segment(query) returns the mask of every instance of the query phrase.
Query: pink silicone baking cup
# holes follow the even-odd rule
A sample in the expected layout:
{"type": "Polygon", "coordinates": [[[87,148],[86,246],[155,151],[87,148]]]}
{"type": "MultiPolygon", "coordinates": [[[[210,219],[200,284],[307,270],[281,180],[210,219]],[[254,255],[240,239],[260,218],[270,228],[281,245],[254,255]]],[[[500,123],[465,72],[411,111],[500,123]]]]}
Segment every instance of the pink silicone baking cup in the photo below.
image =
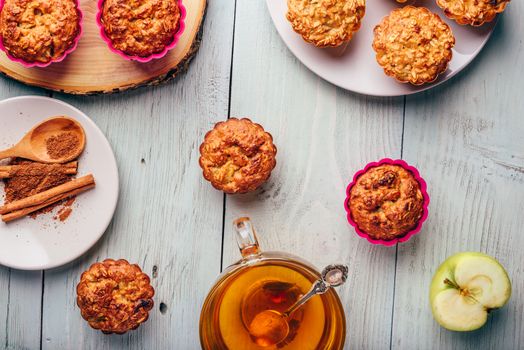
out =
{"type": "Polygon", "coordinates": [[[346,193],[346,197],[344,205],[346,211],[349,224],[353,226],[357,234],[361,237],[367,239],[367,241],[373,244],[378,245],[392,246],[407,241],[413,236],[420,232],[423,224],[426,220],[428,216],[428,208],[430,201],[427,191],[427,185],[424,179],[420,175],[418,171],[415,167],[408,165],[404,160],[394,160],[387,158],[379,161],[370,163],[365,166],[366,167],[355,174],[351,183],[347,186],[346,193]],[[385,240],[375,239],[371,237],[365,232],[360,229],[352,217],[349,206],[351,189],[356,183],[359,177],[365,173],[371,168],[377,167],[384,164],[397,165],[411,172],[419,184],[424,199],[423,208],[423,214],[415,228],[403,236],[392,240],[385,240]]]}
{"type": "Polygon", "coordinates": [[[182,0],[178,0],[178,4],[180,11],[179,28],[177,32],[174,36],[173,41],[160,52],[146,57],[137,56],[133,56],[127,55],[123,52],[114,48],[111,41],[107,36],[105,32],[104,26],[102,22],[102,11],[105,0],[98,0],[98,12],[96,17],[96,21],[98,26],[100,30],[100,34],[102,38],[106,43],[111,51],[117,54],[123,58],[129,61],[135,61],[139,62],[144,63],[148,62],[154,59],[158,59],[164,57],[168,52],[170,50],[174,48],[185,30],[186,9],[182,3],[182,0]]]}
{"type": "MultiPolygon", "coordinates": [[[[74,0],[76,5],[76,9],[79,17],[78,21],[79,27],[79,31],[73,42],[72,46],[64,52],[62,56],[58,58],[46,63],[36,62],[28,62],[22,59],[14,57],[8,52],[3,43],[3,38],[0,34],[0,50],[4,51],[9,59],[13,61],[22,64],[25,68],[40,67],[46,67],[53,63],[61,62],[71,53],[77,48],[79,40],[83,33],[83,18],[84,18],[82,10],[80,9],[79,0],[74,0]]],[[[2,11],[6,0],[0,0],[0,12],[2,11]]]]}

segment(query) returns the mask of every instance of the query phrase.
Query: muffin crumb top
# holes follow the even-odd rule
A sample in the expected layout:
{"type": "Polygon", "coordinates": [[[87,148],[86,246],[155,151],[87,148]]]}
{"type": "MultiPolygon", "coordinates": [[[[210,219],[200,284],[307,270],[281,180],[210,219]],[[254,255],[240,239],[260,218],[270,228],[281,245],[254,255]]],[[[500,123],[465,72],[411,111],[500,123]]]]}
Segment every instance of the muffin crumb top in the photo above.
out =
{"type": "Polygon", "coordinates": [[[480,26],[487,22],[491,22],[496,16],[499,13],[503,12],[511,0],[437,0],[437,4],[442,8],[448,17],[454,19],[457,23],[465,25],[467,24],[475,26],[480,26]]]}
{"type": "Polygon", "coordinates": [[[200,163],[205,179],[211,182],[214,187],[227,193],[244,193],[254,190],[267,180],[276,164],[275,156],[277,151],[272,141],[272,137],[259,125],[246,118],[242,119],[232,118],[224,122],[217,123],[213,129],[205,135],[205,139],[200,148],[200,163]]]}
{"type": "Polygon", "coordinates": [[[383,164],[372,168],[360,176],[350,191],[349,208],[353,220],[361,230],[374,239],[390,240],[404,236],[416,227],[423,214],[424,199],[419,183],[411,172],[398,165],[383,164]]]}
{"type": "Polygon", "coordinates": [[[81,279],[77,287],[77,303],[81,311],[82,316],[94,329],[98,329],[106,333],[116,333],[121,334],[136,328],[142,323],[148,319],[148,312],[152,309],[154,290],[150,284],[150,278],[142,272],[138,265],[133,265],[122,259],[118,260],[107,259],[102,262],[97,262],[81,275],[81,279]]]}
{"type": "Polygon", "coordinates": [[[29,62],[47,63],[62,57],[73,44],[80,31],[79,14],[75,0],[6,0],[0,15],[0,33],[5,49],[11,56],[29,62]]]}
{"type": "Polygon", "coordinates": [[[162,52],[173,40],[179,28],[179,23],[181,15],[177,0],[105,0],[102,8],[101,21],[106,35],[114,48],[130,56],[147,57],[153,54],[162,52]]]}
{"type": "Polygon", "coordinates": [[[452,57],[452,49],[455,43],[455,39],[449,26],[436,14],[423,7],[406,6],[392,11],[374,30],[374,36],[373,47],[376,53],[377,62],[382,66],[386,74],[395,78],[401,82],[407,82],[416,85],[432,82],[442,73],[446,70],[452,57]]]}
{"type": "Polygon", "coordinates": [[[355,32],[358,31],[361,25],[361,21],[365,13],[365,0],[288,0],[288,11],[286,17],[290,22],[294,30],[302,36],[304,40],[313,44],[318,47],[334,47],[339,46],[350,40],[355,32]]]}

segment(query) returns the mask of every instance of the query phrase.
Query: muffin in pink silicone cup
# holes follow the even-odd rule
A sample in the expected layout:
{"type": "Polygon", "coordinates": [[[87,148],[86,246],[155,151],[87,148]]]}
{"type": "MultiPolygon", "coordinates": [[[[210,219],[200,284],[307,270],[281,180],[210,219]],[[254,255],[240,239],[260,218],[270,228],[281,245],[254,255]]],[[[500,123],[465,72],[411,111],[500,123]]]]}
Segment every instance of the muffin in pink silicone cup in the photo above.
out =
{"type": "Polygon", "coordinates": [[[349,223],[353,226],[360,237],[365,238],[371,243],[392,246],[399,242],[405,242],[419,232],[428,215],[429,197],[426,190],[426,182],[421,178],[417,169],[400,160],[384,159],[371,163],[355,174],[352,182],[347,186],[345,206],[349,223]]]}
{"type": "Polygon", "coordinates": [[[132,60],[140,62],[146,62],[164,57],[168,51],[174,48],[185,29],[185,22],[186,10],[181,0],[99,0],[98,5],[97,23],[100,29],[100,35],[107,44],[110,50],[127,60],[132,60]]]}
{"type": "Polygon", "coordinates": [[[18,62],[27,67],[46,67],[52,63],[64,60],[67,55],[76,49],[79,40],[82,32],[82,20],[83,16],[77,0],[0,0],[0,49],[4,51],[11,60],[18,62]]]}

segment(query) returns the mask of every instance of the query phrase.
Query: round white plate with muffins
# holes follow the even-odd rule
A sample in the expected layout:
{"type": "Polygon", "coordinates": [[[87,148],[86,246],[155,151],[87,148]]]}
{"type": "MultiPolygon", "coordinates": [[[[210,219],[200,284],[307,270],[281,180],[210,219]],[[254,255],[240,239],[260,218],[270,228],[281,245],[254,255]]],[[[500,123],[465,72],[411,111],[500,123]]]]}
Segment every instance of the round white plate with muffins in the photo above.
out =
{"type": "Polygon", "coordinates": [[[480,52],[490,37],[497,20],[497,14],[503,11],[509,0],[495,0],[499,4],[492,8],[488,0],[480,0],[480,8],[471,9],[469,14],[456,14],[454,0],[440,1],[441,6],[450,6],[447,10],[440,7],[435,0],[399,3],[394,0],[308,0],[266,0],[269,11],[280,36],[291,51],[305,66],[324,79],[344,89],[363,94],[377,96],[396,96],[414,94],[445,82],[465,68],[480,52]],[[428,10],[420,10],[423,6],[428,10]]]}
{"type": "MultiPolygon", "coordinates": [[[[13,146],[34,126],[49,118],[57,116],[66,116],[75,120],[81,125],[85,133],[85,149],[77,160],[77,170],[74,176],[78,179],[89,174],[93,175],[96,186],[90,190],[77,195],[75,201],[54,207],[49,213],[46,208],[36,216],[25,216],[7,223],[0,221],[0,265],[23,270],[37,270],[53,268],[69,263],[86,252],[101,238],[113,217],[118,198],[119,184],[117,164],[110,144],[95,123],[79,110],[59,100],[36,96],[23,96],[0,101],[0,128],[2,135],[0,142],[0,150],[13,146]]],[[[63,183],[61,174],[45,172],[42,176],[29,176],[29,174],[18,174],[17,178],[10,176],[0,180],[0,205],[4,204],[8,196],[7,189],[8,181],[18,181],[20,186],[11,185],[23,198],[27,197],[23,192],[39,193],[56,185],[58,180],[63,183]]],[[[0,161],[0,166],[8,166],[13,160],[5,159],[0,161]]]]}

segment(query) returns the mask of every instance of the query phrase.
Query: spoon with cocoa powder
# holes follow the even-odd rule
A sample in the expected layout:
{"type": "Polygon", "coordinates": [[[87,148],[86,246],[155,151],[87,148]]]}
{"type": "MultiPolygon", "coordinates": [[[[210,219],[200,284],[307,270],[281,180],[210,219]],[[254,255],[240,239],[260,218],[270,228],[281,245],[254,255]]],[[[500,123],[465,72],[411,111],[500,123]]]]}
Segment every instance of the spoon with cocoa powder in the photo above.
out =
{"type": "Polygon", "coordinates": [[[85,133],[82,127],[77,121],[65,116],[60,116],[48,119],[32,128],[15,146],[0,152],[0,159],[19,157],[43,163],[63,163],[68,162],[79,157],[85,147],[85,133]]]}

